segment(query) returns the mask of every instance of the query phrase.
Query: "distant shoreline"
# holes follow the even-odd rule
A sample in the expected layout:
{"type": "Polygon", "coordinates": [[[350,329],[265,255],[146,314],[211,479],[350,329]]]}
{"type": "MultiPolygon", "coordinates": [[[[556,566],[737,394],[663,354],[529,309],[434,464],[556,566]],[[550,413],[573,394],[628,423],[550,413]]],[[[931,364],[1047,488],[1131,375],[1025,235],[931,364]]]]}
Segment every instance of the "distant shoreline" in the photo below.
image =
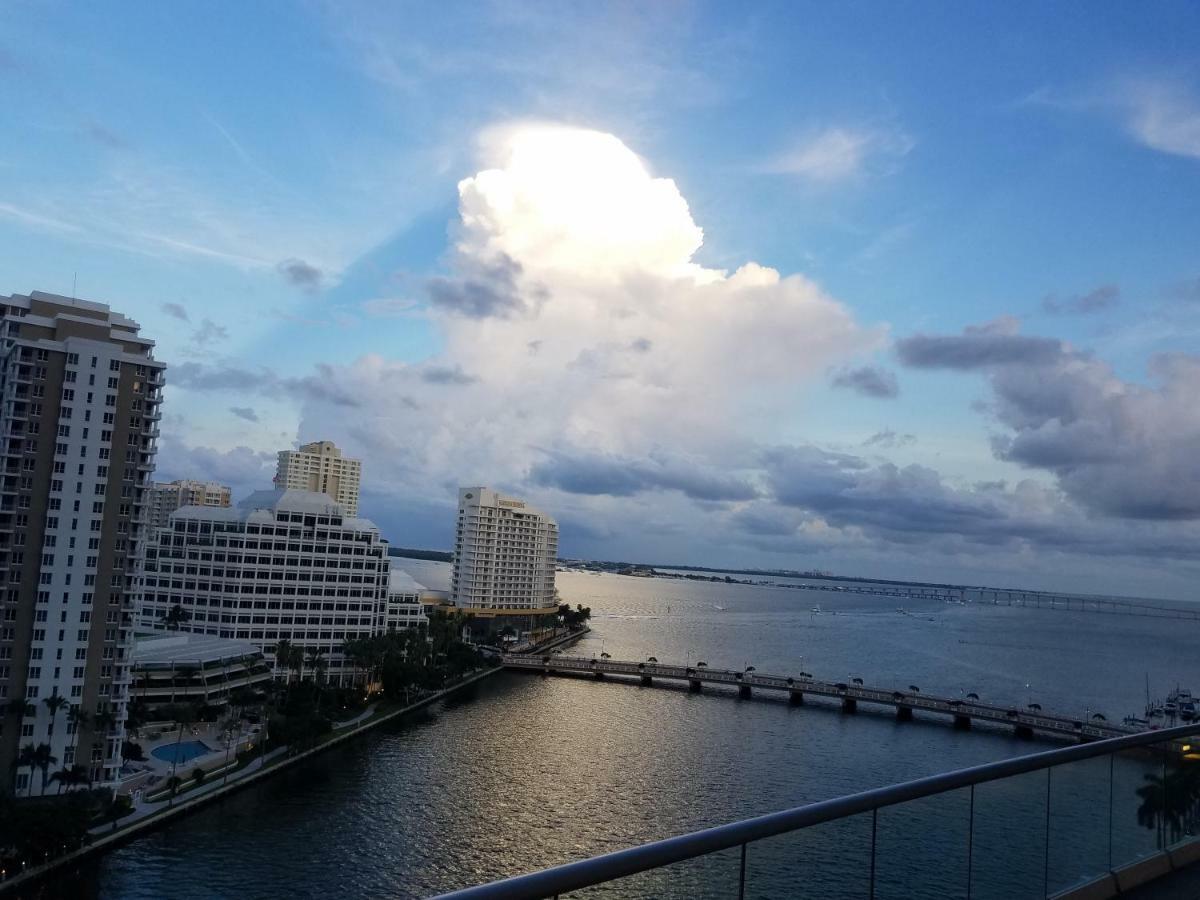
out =
{"type": "MultiPolygon", "coordinates": [[[[630,563],[626,562],[559,558],[558,566],[591,572],[661,578],[687,578],[674,572],[777,578],[802,579],[817,581],[870,584],[898,587],[951,591],[992,591],[1033,595],[1148,602],[1155,603],[1164,602],[1161,598],[1123,595],[1100,595],[1016,587],[879,578],[834,574],[821,572],[774,569],[721,568],[691,565],[630,563]]],[[[389,556],[449,563],[453,561],[453,552],[391,547],[389,556]]],[[[754,585],[754,581],[734,581],[730,579],[732,583],[754,585]]],[[[1170,600],[1165,602],[1185,603],[1188,601],[1170,600]]]]}

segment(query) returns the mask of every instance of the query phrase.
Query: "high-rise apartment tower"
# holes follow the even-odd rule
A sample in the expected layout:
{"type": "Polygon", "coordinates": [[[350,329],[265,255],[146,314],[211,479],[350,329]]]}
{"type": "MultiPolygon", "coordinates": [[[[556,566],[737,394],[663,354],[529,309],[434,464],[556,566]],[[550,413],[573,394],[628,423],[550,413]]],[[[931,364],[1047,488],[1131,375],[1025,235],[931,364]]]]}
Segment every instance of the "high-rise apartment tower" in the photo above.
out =
{"type": "Polygon", "coordinates": [[[359,460],[343,457],[340,450],[331,441],[319,441],[303,445],[297,450],[279,451],[275,484],[277,488],[302,490],[326,494],[339,504],[347,516],[358,516],[361,464],[359,460]]]}
{"type": "Polygon", "coordinates": [[[229,507],[231,502],[231,488],[218,483],[189,480],[178,480],[167,483],[155,482],[150,486],[148,502],[148,524],[152,531],[165,527],[168,523],[170,514],[181,507],[192,506],[229,507]]]}
{"type": "Polygon", "coordinates": [[[41,790],[41,772],[15,763],[21,747],[47,745],[57,767],[84,766],[96,786],[117,784],[130,682],[134,570],[143,549],[145,496],[155,459],[164,365],[152,359],[153,342],[140,336],[138,324],[98,303],[35,292],[0,298],[0,640],[0,773],[14,772],[18,795],[41,790]]]}
{"type": "Polygon", "coordinates": [[[485,487],[460,488],[451,594],[453,604],[466,608],[501,610],[548,611],[556,607],[555,576],[557,561],[558,527],[553,519],[516,498],[505,497],[485,487]]]}

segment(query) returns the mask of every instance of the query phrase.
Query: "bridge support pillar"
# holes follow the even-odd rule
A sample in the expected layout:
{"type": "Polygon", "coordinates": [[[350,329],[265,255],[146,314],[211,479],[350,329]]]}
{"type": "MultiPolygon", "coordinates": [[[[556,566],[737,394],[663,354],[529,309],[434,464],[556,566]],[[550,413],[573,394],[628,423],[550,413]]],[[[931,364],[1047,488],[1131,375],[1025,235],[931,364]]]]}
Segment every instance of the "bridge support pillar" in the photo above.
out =
{"type": "Polygon", "coordinates": [[[698,679],[689,679],[689,691],[695,693],[701,692],[702,688],[702,682],[698,679]]]}
{"type": "Polygon", "coordinates": [[[1026,725],[1019,724],[1015,726],[1015,733],[1018,738],[1027,739],[1031,739],[1034,737],[1032,728],[1026,725]]]}
{"type": "Polygon", "coordinates": [[[913,711],[912,707],[899,705],[896,710],[896,717],[897,721],[913,721],[913,711]]]}
{"type": "Polygon", "coordinates": [[[653,685],[653,681],[651,676],[647,675],[641,675],[641,684],[648,687],[653,685]]]}
{"type": "Polygon", "coordinates": [[[748,699],[752,696],[751,685],[741,684],[739,687],[739,696],[744,699],[748,699]]]}
{"type": "Polygon", "coordinates": [[[548,677],[552,671],[547,667],[543,667],[540,671],[540,674],[544,677],[548,677]]]}
{"type": "Polygon", "coordinates": [[[803,692],[796,689],[791,689],[789,692],[789,703],[792,705],[803,705],[804,701],[803,692]]]}
{"type": "Polygon", "coordinates": [[[857,709],[856,699],[851,697],[844,697],[842,703],[842,711],[848,713],[855,713],[857,709]]]}
{"type": "Polygon", "coordinates": [[[968,715],[960,714],[955,714],[954,719],[954,728],[958,730],[968,730],[971,726],[971,720],[968,715]]]}

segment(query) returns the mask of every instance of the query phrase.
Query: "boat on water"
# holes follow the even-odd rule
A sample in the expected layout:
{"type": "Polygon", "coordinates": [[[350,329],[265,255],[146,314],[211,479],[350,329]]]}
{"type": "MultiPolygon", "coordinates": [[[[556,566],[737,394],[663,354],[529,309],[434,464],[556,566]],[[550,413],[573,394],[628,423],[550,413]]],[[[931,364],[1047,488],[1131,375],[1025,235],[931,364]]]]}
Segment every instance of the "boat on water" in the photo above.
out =
{"type": "Polygon", "coordinates": [[[1168,695],[1165,707],[1169,713],[1172,706],[1182,721],[1191,721],[1196,718],[1197,712],[1195,701],[1190,690],[1178,687],[1168,695]]]}
{"type": "Polygon", "coordinates": [[[812,608],[812,613],[814,614],[818,614],[822,612],[820,605],[818,604],[812,608]]]}

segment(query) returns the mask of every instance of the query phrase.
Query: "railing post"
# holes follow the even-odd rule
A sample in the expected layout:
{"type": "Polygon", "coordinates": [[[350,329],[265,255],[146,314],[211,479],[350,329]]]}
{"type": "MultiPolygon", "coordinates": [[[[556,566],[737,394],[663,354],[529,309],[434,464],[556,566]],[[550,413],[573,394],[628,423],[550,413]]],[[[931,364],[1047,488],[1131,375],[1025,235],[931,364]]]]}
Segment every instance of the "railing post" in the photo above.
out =
{"type": "Polygon", "coordinates": [[[738,900],[744,900],[745,892],[746,859],[747,853],[747,843],[741,844],[740,864],[738,900]]]}
{"type": "Polygon", "coordinates": [[[876,807],[872,812],[871,852],[870,867],[869,896],[870,900],[874,900],[875,891],[876,856],[877,834],[877,822],[878,808],[876,807]]]}
{"type": "Polygon", "coordinates": [[[1109,778],[1108,832],[1108,868],[1110,872],[1113,868],[1113,842],[1114,838],[1113,834],[1114,818],[1114,776],[1115,758],[1116,754],[1109,754],[1110,765],[1109,778]]]}
{"type": "Polygon", "coordinates": [[[970,900],[972,893],[973,855],[973,823],[975,799],[975,785],[971,785],[969,797],[969,814],[968,833],[967,852],[968,856],[967,863],[967,877],[966,894],[967,900],[970,900]]]}
{"type": "Polygon", "coordinates": [[[1046,768],[1047,777],[1046,794],[1045,831],[1044,864],[1044,887],[1043,896],[1049,896],[1049,881],[1050,829],[1051,787],[1051,778],[1052,766],[1046,768]]]}
{"type": "Polygon", "coordinates": [[[1162,821],[1163,825],[1162,832],[1163,833],[1161,849],[1165,850],[1170,844],[1170,819],[1168,802],[1167,781],[1167,764],[1168,750],[1162,752],[1163,759],[1162,764],[1162,821]]]}

